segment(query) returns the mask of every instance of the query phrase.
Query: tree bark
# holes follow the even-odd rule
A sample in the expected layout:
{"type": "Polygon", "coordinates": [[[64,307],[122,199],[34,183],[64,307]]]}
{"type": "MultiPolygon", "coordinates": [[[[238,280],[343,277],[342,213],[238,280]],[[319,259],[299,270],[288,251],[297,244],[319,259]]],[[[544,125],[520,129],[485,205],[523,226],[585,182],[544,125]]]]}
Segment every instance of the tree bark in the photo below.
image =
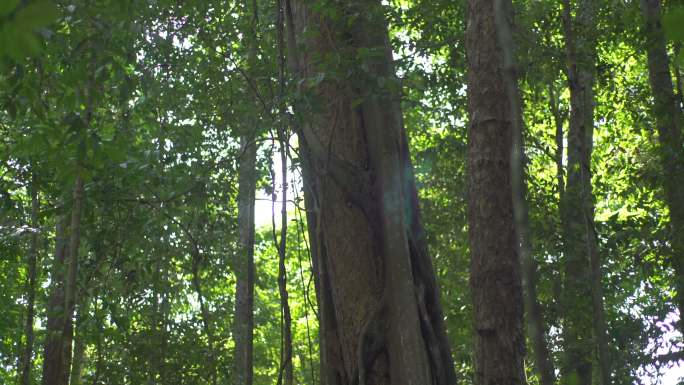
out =
{"type": "MultiPolygon", "coordinates": [[[[280,299],[281,317],[281,361],[277,384],[293,385],[294,380],[293,376],[292,347],[292,323],[287,286],[286,254],[287,236],[287,166],[288,152],[284,126],[278,130],[280,145],[282,185],[281,216],[281,226],[280,239],[278,240],[275,235],[275,220],[273,224],[274,238],[278,252],[278,283],[280,299]]],[[[274,202],[277,195],[274,182],[274,202]]]]}
{"type": "MultiPolygon", "coordinates": [[[[533,357],[541,385],[553,385],[555,381],[554,368],[546,342],[544,321],[541,307],[537,298],[537,267],[533,257],[529,226],[529,207],[526,198],[525,167],[522,102],[518,85],[512,23],[513,14],[511,0],[495,0],[495,11],[498,41],[503,55],[503,76],[510,107],[509,113],[512,133],[511,178],[513,213],[520,257],[522,264],[523,292],[527,314],[527,324],[533,347],[533,357]]],[[[559,129],[557,122],[557,129],[562,139],[562,122],[559,129]]]]}
{"type": "Polygon", "coordinates": [[[317,270],[319,283],[322,382],[328,385],[427,384],[455,384],[455,377],[431,262],[428,256],[418,210],[416,193],[399,103],[398,83],[394,73],[386,23],[380,1],[347,1],[328,5],[325,16],[305,1],[286,1],[290,63],[301,92],[310,96],[296,101],[296,111],[301,119],[296,124],[302,153],[310,158],[303,161],[304,175],[312,192],[307,207],[316,207],[314,222],[317,270]],[[343,68],[333,69],[325,63],[327,58],[339,54],[349,64],[343,68]],[[317,101],[314,107],[305,101],[317,101]]]}
{"type": "Polygon", "coordinates": [[[29,385],[31,375],[34,340],[35,297],[36,291],[36,283],[38,272],[37,264],[39,228],[38,214],[40,207],[38,192],[37,187],[36,174],[32,170],[30,187],[31,201],[31,229],[30,241],[27,265],[28,267],[28,276],[26,288],[27,294],[27,314],[24,328],[24,332],[26,340],[20,366],[20,385],[29,385]]]}
{"type": "MultiPolygon", "coordinates": [[[[289,157],[289,138],[287,132],[287,109],[285,100],[286,90],[284,40],[284,12],[281,1],[277,1],[277,28],[279,95],[279,119],[277,123],[277,134],[281,165],[282,188],[280,237],[279,242],[276,233],[275,212],[273,212],[273,237],[278,253],[279,264],[278,273],[278,283],[280,299],[281,317],[281,360],[277,383],[279,385],[283,384],[283,378],[285,385],[292,385],[294,381],[293,368],[292,325],[291,312],[289,304],[289,294],[287,288],[286,252],[287,240],[287,196],[288,182],[287,164],[289,157]]],[[[274,207],[277,197],[275,181],[276,179],[274,170],[273,175],[273,201],[274,207]]]]}
{"type": "Polygon", "coordinates": [[[68,242],[65,237],[66,233],[66,217],[61,224],[62,219],[58,219],[56,246],[55,268],[53,268],[53,278],[54,286],[51,294],[50,305],[48,312],[48,321],[44,365],[42,381],[42,385],[67,385],[69,381],[72,351],[74,306],[76,297],[76,285],[78,254],[78,250],[80,243],[80,225],[83,200],[83,179],[77,174],[73,189],[68,242]]]}
{"type": "Polygon", "coordinates": [[[468,60],[468,102],[470,119],[468,137],[468,196],[469,241],[471,254],[470,275],[470,285],[473,302],[475,337],[475,385],[521,384],[525,382],[523,365],[524,347],[523,326],[523,303],[519,254],[514,226],[511,177],[512,128],[514,111],[508,97],[504,75],[503,52],[498,40],[495,12],[495,0],[469,0],[468,25],[466,32],[466,49],[468,60]]]}
{"type": "Polygon", "coordinates": [[[68,248],[67,233],[67,216],[61,216],[56,219],[55,232],[55,253],[50,275],[51,285],[47,308],[47,316],[46,333],[44,345],[43,371],[41,385],[66,385],[66,380],[62,376],[64,363],[62,343],[64,330],[66,322],[65,300],[65,262],[68,248]]]}
{"type": "MultiPolygon", "coordinates": [[[[255,230],[254,218],[255,214],[255,196],[257,175],[256,170],[256,156],[257,152],[255,127],[248,127],[240,139],[241,145],[241,155],[239,159],[238,173],[238,214],[239,250],[235,271],[236,277],[236,298],[234,324],[235,345],[234,358],[235,381],[236,385],[251,385],[253,381],[253,365],[254,293],[255,277],[254,254],[255,230]]],[[[252,4],[253,17],[251,24],[254,36],[250,37],[250,61],[254,62],[256,54],[256,29],[258,25],[257,5],[255,0],[252,4]]]]}
{"type": "Polygon", "coordinates": [[[70,225],[68,256],[66,266],[66,280],[64,301],[66,313],[62,345],[64,362],[63,373],[64,383],[67,384],[69,380],[72,360],[72,345],[74,334],[74,318],[75,306],[77,299],[77,285],[76,287],[81,230],[81,215],[83,207],[84,195],[84,188],[82,176],[77,174],[73,189],[70,225]]]}
{"type": "Polygon", "coordinates": [[[680,315],[679,327],[680,331],[684,331],[684,276],[684,188],[684,153],[682,139],[682,114],[678,99],[674,93],[672,80],[669,68],[669,60],[666,43],[661,24],[661,0],[642,0],[641,4],[645,22],[646,47],[648,59],[649,79],[654,99],[652,111],[656,121],[660,151],[661,162],[664,171],[663,178],[665,197],[670,213],[670,233],[672,249],[672,265],[675,271],[675,287],[677,295],[676,300],[680,315]]]}
{"type": "Polygon", "coordinates": [[[600,262],[594,224],[594,213],[590,163],[593,146],[593,134],[595,98],[593,90],[595,74],[596,40],[595,25],[598,5],[592,0],[580,0],[575,4],[569,0],[564,0],[563,21],[567,60],[567,75],[570,92],[570,122],[568,136],[568,165],[566,185],[561,204],[561,216],[564,239],[565,272],[563,302],[565,312],[563,333],[566,355],[563,370],[563,382],[569,384],[590,385],[592,381],[592,360],[594,349],[598,350],[599,377],[602,385],[608,385],[610,381],[609,361],[601,282],[600,262]],[[570,16],[575,7],[575,17],[570,16]]]}

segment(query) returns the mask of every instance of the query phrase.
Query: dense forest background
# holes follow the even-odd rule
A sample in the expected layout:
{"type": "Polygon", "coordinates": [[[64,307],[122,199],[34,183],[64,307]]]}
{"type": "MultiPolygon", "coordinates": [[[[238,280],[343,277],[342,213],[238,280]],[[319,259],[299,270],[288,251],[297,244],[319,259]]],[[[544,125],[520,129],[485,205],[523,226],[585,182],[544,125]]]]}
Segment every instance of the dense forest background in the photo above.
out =
{"type": "Polygon", "coordinates": [[[684,303],[684,149],[681,124],[684,5],[677,0],[410,0],[375,1],[291,0],[0,0],[0,384],[386,384],[421,383],[418,367],[436,384],[674,384],[683,376],[684,343],[679,319],[684,303]],[[408,274],[386,257],[404,242],[410,258],[408,274]],[[405,354],[396,359],[404,332],[421,337],[405,354]],[[394,231],[399,216],[408,223],[405,238],[394,231]],[[402,380],[400,361],[408,356],[411,362],[402,380]],[[407,203],[416,189],[420,202],[407,203]]]}

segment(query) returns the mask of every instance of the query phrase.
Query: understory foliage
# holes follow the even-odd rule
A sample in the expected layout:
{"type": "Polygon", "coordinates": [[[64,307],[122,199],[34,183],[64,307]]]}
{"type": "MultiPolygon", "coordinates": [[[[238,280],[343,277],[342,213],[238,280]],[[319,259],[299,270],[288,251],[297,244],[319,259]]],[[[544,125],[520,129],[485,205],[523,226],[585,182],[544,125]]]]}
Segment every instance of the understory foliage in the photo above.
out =
{"type": "MultiPolygon", "coordinates": [[[[55,264],[59,222],[73,211],[75,182],[84,183],[76,277],[71,384],[232,384],[234,373],[235,264],[240,256],[238,223],[238,165],[241,136],[253,132],[257,148],[254,332],[254,384],[273,384],[281,377],[282,315],[278,284],[279,194],[288,185],[286,268],[292,323],[294,384],[320,384],[318,310],[315,276],[306,216],[300,149],[293,125],[302,84],[312,87],[341,73],[353,61],[340,57],[325,58],[331,69],[297,81],[284,71],[281,1],[153,0],[0,0],[0,384],[20,383],[27,343],[31,341],[29,385],[41,382],[50,298],[57,276],[66,274],[66,265],[55,264]],[[289,147],[287,184],[280,177],[282,143],[289,147]],[[26,334],[29,303],[35,308],[31,340],[26,334]],[[259,11],[256,29],[251,22],[253,5],[259,11]],[[36,256],[33,280],[31,263],[32,252],[36,256]],[[285,139],[277,130],[288,126],[285,139]]],[[[668,209],[649,78],[640,1],[601,1],[595,25],[597,40],[594,135],[591,165],[595,215],[613,383],[651,384],[675,364],[683,342],[679,331],[668,209]]],[[[460,384],[474,382],[473,314],[468,279],[467,175],[466,2],[446,0],[383,1],[402,95],[401,101],[428,245],[439,285],[447,333],[460,384]]],[[[553,0],[515,0],[514,4],[518,78],[524,113],[525,167],[532,253],[537,266],[537,294],[546,328],[545,335],[554,367],[561,368],[563,359],[563,244],[559,203],[566,156],[558,152],[557,127],[567,134],[570,103],[565,68],[561,1],[553,0]]],[[[678,104],[682,97],[680,48],[677,1],[665,1],[668,44],[678,104]]],[[[532,361],[524,361],[528,383],[539,383],[532,361]]],[[[329,0],[315,1],[323,15],[329,0]]]]}

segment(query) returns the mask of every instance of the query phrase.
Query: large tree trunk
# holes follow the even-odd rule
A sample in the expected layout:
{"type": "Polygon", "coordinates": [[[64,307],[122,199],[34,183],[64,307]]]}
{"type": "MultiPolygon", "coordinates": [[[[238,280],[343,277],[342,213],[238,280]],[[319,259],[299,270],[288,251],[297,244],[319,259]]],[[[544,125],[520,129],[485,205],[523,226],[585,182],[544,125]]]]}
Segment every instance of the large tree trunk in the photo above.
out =
{"type": "Polygon", "coordinates": [[[34,341],[35,296],[36,292],[37,268],[39,225],[38,221],[39,203],[36,176],[35,171],[32,171],[30,188],[31,200],[31,225],[32,229],[30,237],[30,243],[28,257],[27,304],[27,314],[25,324],[25,336],[26,340],[24,350],[21,358],[20,375],[20,385],[30,385],[30,374],[32,367],[32,361],[34,341]]]}
{"type": "Polygon", "coordinates": [[[286,1],[291,65],[303,93],[311,97],[297,101],[297,113],[306,117],[296,124],[303,153],[311,158],[303,160],[304,175],[311,190],[309,206],[317,209],[313,225],[319,283],[322,382],[328,385],[427,384],[455,384],[455,376],[445,332],[433,270],[426,248],[418,211],[416,194],[399,104],[398,85],[394,73],[386,23],[380,1],[351,1],[329,4],[324,15],[305,1],[286,1]],[[345,68],[331,69],[329,59],[340,54],[345,68]],[[305,104],[304,100],[316,100],[316,105],[305,104]]]}
{"type": "Polygon", "coordinates": [[[592,359],[596,347],[598,351],[599,372],[602,385],[609,384],[608,350],[601,284],[600,263],[594,225],[594,213],[590,163],[593,146],[594,107],[595,99],[593,90],[595,74],[596,36],[595,25],[598,6],[594,0],[580,0],[576,5],[569,0],[564,0],[563,21],[567,60],[567,75],[570,92],[570,125],[568,135],[568,165],[566,186],[561,201],[561,218],[563,226],[565,267],[563,302],[565,324],[563,332],[566,355],[563,370],[564,382],[569,384],[590,385],[592,381],[592,359]],[[574,7],[575,17],[571,16],[574,7]]]}
{"type": "Polygon", "coordinates": [[[466,35],[466,47],[468,59],[468,91],[470,120],[468,136],[469,141],[468,154],[469,235],[471,256],[470,275],[470,284],[473,303],[475,338],[475,385],[520,384],[525,383],[523,366],[524,342],[522,322],[523,314],[523,304],[518,246],[514,226],[511,178],[512,122],[513,112],[504,81],[504,67],[502,50],[498,41],[495,14],[494,0],[469,0],[469,17],[466,35]]]}
{"type": "MultiPolygon", "coordinates": [[[[241,135],[241,155],[239,159],[238,173],[238,214],[239,252],[235,267],[236,281],[236,297],[234,323],[235,350],[234,355],[235,385],[253,385],[253,340],[254,318],[253,314],[254,304],[255,269],[254,262],[255,224],[255,196],[257,175],[256,166],[257,145],[255,141],[256,137],[256,126],[247,128],[245,133],[241,135]]],[[[258,18],[257,3],[253,0],[252,5],[253,16],[251,21],[252,33],[248,41],[251,45],[249,54],[251,65],[256,59],[257,46],[255,42],[258,24],[258,18]]]]}
{"type": "Polygon", "coordinates": [[[672,251],[672,264],[675,271],[675,286],[680,317],[679,328],[684,331],[684,297],[684,187],[684,153],[682,141],[681,109],[678,99],[674,94],[672,80],[669,68],[669,59],[665,40],[661,24],[661,7],[660,0],[641,0],[645,22],[646,48],[648,56],[649,78],[654,99],[653,111],[656,121],[660,146],[660,154],[664,172],[664,183],[665,197],[670,213],[670,228],[672,251]]]}

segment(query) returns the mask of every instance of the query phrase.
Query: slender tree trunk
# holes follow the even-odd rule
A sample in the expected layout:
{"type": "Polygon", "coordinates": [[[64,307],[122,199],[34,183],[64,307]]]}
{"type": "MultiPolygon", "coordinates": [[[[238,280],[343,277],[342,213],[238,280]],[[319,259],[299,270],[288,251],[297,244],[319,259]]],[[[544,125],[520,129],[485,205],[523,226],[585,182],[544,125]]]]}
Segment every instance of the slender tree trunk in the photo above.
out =
{"type": "Polygon", "coordinates": [[[567,111],[563,112],[560,107],[559,99],[556,93],[554,82],[553,81],[549,83],[549,105],[552,114],[555,127],[555,154],[556,171],[557,187],[559,200],[562,200],[562,196],[565,188],[565,184],[563,160],[564,152],[564,133],[563,126],[567,116],[567,111]]]}
{"type": "Polygon", "coordinates": [[[47,308],[47,317],[46,334],[44,346],[42,385],[62,385],[61,378],[62,368],[64,364],[62,342],[66,314],[64,303],[65,260],[67,253],[68,243],[66,237],[66,229],[67,225],[66,216],[61,216],[56,220],[55,233],[55,253],[50,275],[51,285],[47,308]]]}
{"type": "Polygon", "coordinates": [[[394,72],[386,22],[380,1],[350,1],[328,5],[341,17],[332,18],[321,15],[306,1],[286,1],[290,62],[301,91],[318,101],[315,110],[301,100],[296,103],[296,112],[307,117],[296,122],[300,144],[307,159],[303,161],[304,175],[311,190],[309,207],[317,207],[314,222],[317,264],[318,268],[322,349],[321,356],[322,382],[327,385],[428,384],[455,384],[455,377],[431,262],[426,250],[399,102],[398,84],[394,72]],[[346,53],[350,72],[322,76],[325,55],[346,53]],[[366,57],[358,57],[356,52],[370,52],[366,57]],[[320,32],[304,33],[304,29],[320,32]]]}
{"type": "MultiPolygon", "coordinates": [[[[256,168],[256,127],[249,127],[240,139],[241,145],[241,155],[239,159],[238,182],[238,217],[239,243],[240,247],[236,265],[236,298],[234,322],[235,347],[234,358],[235,381],[236,385],[251,385],[253,381],[253,365],[254,293],[255,275],[254,256],[255,226],[254,221],[256,181],[257,177],[256,168]]],[[[251,25],[253,30],[249,42],[254,46],[250,50],[250,64],[256,60],[256,34],[258,23],[257,3],[253,0],[252,5],[253,16],[251,25]]]]}
{"type": "Polygon", "coordinates": [[[665,199],[670,211],[670,233],[672,249],[672,265],[675,271],[675,287],[677,294],[676,300],[680,315],[679,329],[684,332],[684,272],[684,188],[684,153],[682,139],[682,115],[679,99],[674,93],[666,44],[661,24],[661,0],[642,0],[641,4],[645,22],[646,47],[648,59],[649,79],[654,99],[653,112],[656,122],[660,147],[660,156],[664,172],[663,177],[664,183],[665,199]]]}
{"type": "Polygon", "coordinates": [[[73,359],[72,364],[70,378],[70,385],[81,385],[83,382],[83,365],[85,358],[86,343],[85,339],[86,331],[86,327],[85,322],[89,313],[90,302],[88,298],[84,298],[81,302],[78,312],[76,328],[73,359]]]}
{"type": "Polygon", "coordinates": [[[83,180],[80,174],[78,174],[74,183],[71,212],[69,241],[68,256],[66,263],[66,281],[64,302],[66,311],[66,316],[64,328],[62,345],[64,362],[63,371],[63,383],[68,384],[70,374],[72,359],[72,349],[74,333],[74,319],[75,305],[77,301],[77,288],[76,284],[81,232],[81,216],[84,199],[84,191],[83,180]]]}
{"type": "Polygon", "coordinates": [[[27,297],[27,314],[25,324],[25,336],[26,340],[24,349],[21,360],[20,371],[20,385],[29,385],[31,376],[34,336],[35,298],[36,291],[37,267],[39,227],[38,214],[40,208],[35,170],[32,172],[30,188],[31,200],[31,225],[32,229],[30,238],[30,242],[27,266],[28,264],[27,297]]]}
{"type": "Polygon", "coordinates": [[[590,385],[592,381],[592,359],[594,351],[598,349],[599,377],[602,385],[610,384],[609,361],[601,282],[600,263],[594,225],[594,211],[590,164],[593,142],[594,109],[595,99],[593,90],[595,74],[596,36],[595,25],[598,6],[594,0],[579,0],[576,5],[569,0],[564,0],[563,23],[568,67],[567,72],[571,103],[568,139],[568,166],[566,187],[561,204],[561,217],[563,224],[565,259],[565,282],[563,303],[565,312],[564,337],[566,354],[563,377],[564,383],[583,385],[590,385]],[[576,13],[575,18],[571,16],[573,5],[576,13]]]}
{"type": "MultiPolygon", "coordinates": [[[[288,187],[287,180],[287,163],[289,155],[287,128],[287,116],[285,100],[285,67],[284,44],[284,16],[281,2],[278,1],[278,17],[277,24],[279,87],[280,101],[279,105],[280,119],[277,130],[281,164],[282,190],[281,213],[281,230],[279,244],[276,235],[275,218],[273,224],[274,238],[278,251],[279,259],[278,282],[281,312],[281,364],[277,384],[283,384],[283,373],[285,385],[292,385],[294,380],[293,373],[292,350],[292,324],[287,287],[286,253],[287,239],[287,191],[288,187]]],[[[274,174],[273,199],[274,205],[277,196],[275,182],[275,172],[274,174]]]]}
{"type": "MultiPolygon", "coordinates": [[[[545,329],[542,310],[537,298],[537,268],[533,257],[529,226],[529,208],[526,198],[525,168],[522,103],[518,86],[512,24],[512,6],[510,0],[496,0],[494,5],[498,39],[503,55],[503,75],[510,108],[509,114],[512,133],[511,178],[513,213],[522,268],[525,304],[528,319],[527,323],[533,346],[533,357],[541,385],[553,385],[555,381],[554,369],[545,338],[545,329]]],[[[562,122],[560,133],[562,137],[562,122]]]]}
{"type": "Polygon", "coordinates": [[[83,204],[83,181],[80,175],[77,175],[73,189],[68,241],[66,237],[66,217],[58,219],[56,230],[56,245],[55,260],[51,277],[53,284],[49,301],[47,333],[45,344],[45,353],[42,382],[43,385],[68,385],[71,361],[71,349],[73,334],[73,321],[74,305],[76,297],[76,283],[78,256],[78,250],[80,243],[80,230],[81,212],[83,204]]]}
{"type": "Polygon", "coordinates": [[[240,159],[238,182],[239,186],[238,199],[238,221],[240,244],[240,256],[237,261],[236,268],[236,281],[235,333],[235,356],[236,384],[245,385],[251,385],[253,376],[253,331],[254,323],[253,318],[254,296],[254,240],[255,236],[254,221],[256,178],[256,147],[253,134],[241,138],[242,155],[240,159]]]}
{"type": "MultiPolygon", "coordinates": [[[[287,146],[284,128],[280,128],[278,133],[280,144],[282,185],[281,228],[280,238],[277,245],[279,259],[278,282],[280,301],[282,325],[281,334],[282,344],[280,369],[277,384],[279,385],[283,383],[283,374],[284,376],[284,385],[293,385],[292,340],[292,326],[291,313],[289,305],[289,296],[287,288],[286,252],[287,238],[287,163],[288,155],[287,146]]],[[[274,235],[274,240],[276,240],[275,235],[275,222],[273,223],[274,235]]],[[[274,185],[274,194],[277,194],[275,189],[274,185]]],[[[276,195],[274,195],[274,204],[275,200],[276,195]]]]}
{"type": "MultiPolygon", "coordinates": [[[[523,310],[520,263],[514,225],[511,178],[512,129],[514,112],[507,94],[504,72],[503,53],[497,37],[497,25],[495,17],[495,0],[469,0],[468,27],[466,34],[466,50],[468,58],[469,138],[468,155],[469,235],[471,255],[470,274],[470,284],[473,304],[475,335],[475,385],[520,384],[525,383],[523,366],[524,342],[522,322],[523,310]]],[[[509,24],[506,15],[503,24],[509,24]]]]}

